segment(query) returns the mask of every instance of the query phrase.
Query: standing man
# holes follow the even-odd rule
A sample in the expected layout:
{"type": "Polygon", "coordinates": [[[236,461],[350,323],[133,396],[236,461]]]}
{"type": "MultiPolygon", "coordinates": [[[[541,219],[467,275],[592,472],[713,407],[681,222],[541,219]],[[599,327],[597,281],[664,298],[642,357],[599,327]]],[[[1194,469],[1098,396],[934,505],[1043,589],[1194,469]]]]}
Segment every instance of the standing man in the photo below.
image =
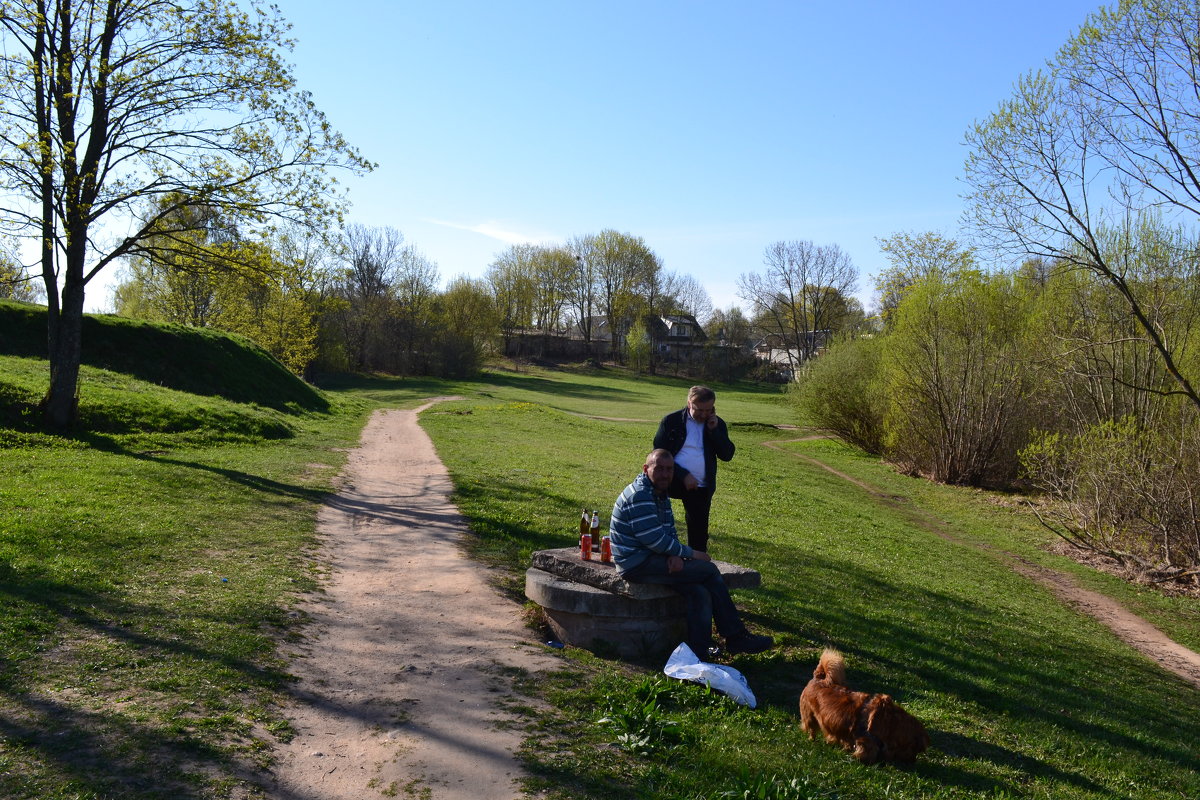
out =
{"type": "Polygon", "coordinates": [[[716,485],[717,459],[730,462],[736,449],[729,438],[726,423],[715,414],[715,392],[708,387],[697,385],[689,390],[685,408],[667,415],[662,419],[653,441],[653,447],[670,451],[675,461],[674,478],[669,489],[669,496],[683,501],[688,545],[697,550],[708,551],[710,505],[716,485]]]}
{"type": "Polygon", "coordinates": [[[681,543],[676,532],[670,498],[666,495],[674,473],[674,459],[666,449],[656,449],[647,456],[641,475],[625,488],[614,504],[610,525],[611,548],[617,572],[627,581],[667,585],[682,595],[686,601],[687,644],[699,658],[709,660],[716,650],[712,635],[713,622],[724,639],[726,650],[733,654],[762,652],[773,645],[772,637],[750,633],[742,621],[719,571],[706,553],[681,543]]]}

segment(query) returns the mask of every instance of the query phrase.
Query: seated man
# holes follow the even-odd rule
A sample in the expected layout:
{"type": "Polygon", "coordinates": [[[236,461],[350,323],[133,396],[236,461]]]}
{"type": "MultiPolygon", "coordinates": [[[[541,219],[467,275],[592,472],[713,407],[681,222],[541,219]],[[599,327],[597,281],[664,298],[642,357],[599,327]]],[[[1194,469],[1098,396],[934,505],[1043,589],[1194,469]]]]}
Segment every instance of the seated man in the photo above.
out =
{"type": "Polygon", "coordinates": [[[718,569],[707,554],[681,543],[676,531],[670,498],[666,494],[673,478],[674,462],[669,450],[656,449],[648,455],[641,475],[625,488],[614,505],[610,527],[610,542],[617,572],[627,581],[667,585],[685,597],[687,608],[687,644],[700,659],[710,658],[716,651],[712,637],[712,627],[714,620],[729,653],[759,653],[774,645],[772,637],[750,633],[742,621],[718,569]]]}

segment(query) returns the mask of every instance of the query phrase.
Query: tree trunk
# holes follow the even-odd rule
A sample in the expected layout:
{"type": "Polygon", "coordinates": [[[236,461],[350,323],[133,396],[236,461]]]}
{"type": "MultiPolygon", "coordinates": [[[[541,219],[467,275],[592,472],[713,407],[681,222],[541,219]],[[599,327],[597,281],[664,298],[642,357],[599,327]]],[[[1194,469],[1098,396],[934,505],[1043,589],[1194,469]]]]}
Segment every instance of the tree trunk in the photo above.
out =
{"type": "Polygon", "coordinates": [[[49,427],[61,430],[66,428],[75,420],[78,404],[78,383],[81,359],[84,294],[81,286],[67,286],[63,291],[61,309],[56,313],[52,308],[48,312],[48,349],[50,368],[50,389],[43,401],[45,420],[49,427]]]}

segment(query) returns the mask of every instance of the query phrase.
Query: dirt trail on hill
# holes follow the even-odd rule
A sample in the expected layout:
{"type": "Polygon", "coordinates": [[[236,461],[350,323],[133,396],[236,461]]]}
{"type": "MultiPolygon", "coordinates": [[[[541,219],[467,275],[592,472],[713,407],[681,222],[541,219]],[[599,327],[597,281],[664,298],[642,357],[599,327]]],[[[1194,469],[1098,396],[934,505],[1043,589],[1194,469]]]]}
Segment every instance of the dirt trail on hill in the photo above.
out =
{"type": "Polygon", "coordinates": [[[1075,609],[1091,616],[1106,626],[1119,638],[1163,667],[1200,688],[1200,655],[1171,639],[1150,623],[1129,611],[1110,597],[1081,587],[1068,575],[1040,565],[982,542],[962,539],[949,533],[937,518],[830,466],[811,456],[784,449],[779,445],[826,437],[810,436],[794,439],[764,442],[764,446],[780,451],[821,468],[861,488],[878,502],[902,513],[919,526],[949,541],[998,554],[1017,572],[1038,583],[1051,589],[1058,598],[1075,609]]]}
{"type": "Polygon", "coordinates": [[[515,780],[522,774],[513,754],[524,737],[498,703],[510,693],[513,670],[536,672],[558,663],[533,642],[518,616],[520,608],[489,587],[487,570],[464,556],[460,542],[468,527],[448,498],[452,484],[431,443],[417,423],[417,413],[422,409],[377,411],[362,432],[360,447],[350,453],[339,491],[319,514],[318,529],[329,574],[323,593],[314,594],[304,609],[313,618],[304,642],[293,648],[294,701],[287,713],[297,735],[279,748],[267,796],[281,800],[362,800],[374,797],[419,797],[434,800],[489,800],[522,797],[515,780]]]}

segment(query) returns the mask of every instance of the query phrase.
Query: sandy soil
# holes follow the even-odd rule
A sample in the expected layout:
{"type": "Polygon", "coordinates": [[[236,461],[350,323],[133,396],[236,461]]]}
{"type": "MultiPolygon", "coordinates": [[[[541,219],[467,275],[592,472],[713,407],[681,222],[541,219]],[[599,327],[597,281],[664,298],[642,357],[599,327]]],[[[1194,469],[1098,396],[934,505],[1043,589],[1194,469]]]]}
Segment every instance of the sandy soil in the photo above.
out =
{"type": "Polygon", "coordinates": [[[305,609],[314,619],[304,642],[295,648],[291,670],[298,678],[288,716],[298,734],[279,749],[269,796],[283,800],[346,800],[388,796],[429,798],[433,800],[485,800],[521,797],[514,781],[522,774],[513,754],[523,738],[498,703],[511,689],[511,667],[534,672],[556,664],[518,620],[519,608],[489,587],[487,571],[464,556],[459,543],[467,524],[447,499],[452,485],[428,438],[417,424],[417,411],[377,411],[363,431],[360,446],[350,454],[341,489],[320,514],[318,528],[330,573],[324,594],[315,595],[305,609]]]}

